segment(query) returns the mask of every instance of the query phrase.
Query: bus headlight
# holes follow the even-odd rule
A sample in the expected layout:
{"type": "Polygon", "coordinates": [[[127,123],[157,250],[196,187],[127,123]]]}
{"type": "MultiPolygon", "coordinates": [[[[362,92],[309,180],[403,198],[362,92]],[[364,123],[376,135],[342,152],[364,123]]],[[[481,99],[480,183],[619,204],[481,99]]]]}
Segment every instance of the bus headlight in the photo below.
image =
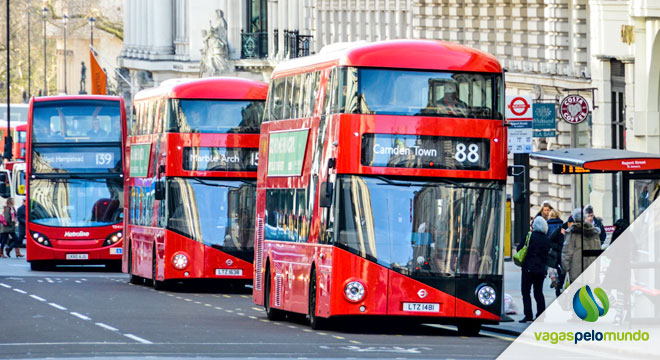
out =
{"type": "Polygon", "coordinates": [[[480,303],[486,306],[488,306],[494,303],[496,299],[496,293],[494,289],[490,286],[486,285],[480,285],[482,286],[478,287],[477,293],[477,297],[480,303]]]}
{"type": "Polygon", "coordinates": [[[108,246],[112,245],[116,243],[122,239],[122,233],[123,232],[119,231],[109,235],[106,239],[103,245],[104,246],[108,246]]]}
{"type": "Polygon", "coordinates": [[[38,244],[50,247],[52,247],[52,245],[48,238],[48,237],[43,234],[36,232],[31,232],[31,235],[34,241],[36,241],[38,244]]]}
{"type": "Polygon", "coordinates": [[[181,253],[177,253],[172,259],[172,263],[175,268],[179,270],[182,270],[186,268],[189,262],[188,258],[185,254],[181,253]]]}
{"type": "Polygon", "coordinates": [[[352,302],[356,302],[360,301],[364,298],[365,294],[365,287],[361,282],[357,281],[350,281],[345,285],[344,294],[347,299],[352,302]]]}

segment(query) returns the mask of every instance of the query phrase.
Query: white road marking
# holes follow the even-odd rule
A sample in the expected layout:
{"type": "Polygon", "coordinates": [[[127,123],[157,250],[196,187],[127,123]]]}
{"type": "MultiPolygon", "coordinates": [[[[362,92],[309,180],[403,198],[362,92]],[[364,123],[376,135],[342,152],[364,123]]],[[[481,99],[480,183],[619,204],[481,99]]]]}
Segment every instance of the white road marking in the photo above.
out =
{"type": "Polygon", "coordinates": [[[46,278],[46,281],[50,283],[54,283],[54,281],[52,279],[48,278],[46,278]]]}
{"type": "Polygon", "coordinates": [[[124,334],[124,336],[125,336],[141,343],[146,344],[153,344],[153,343],[149,341],[136,336],[131,334],[124,334]]]}
{"type": "Polygon", "coordinates": [[[90,320],[92,319],[82,314],[75,312],[70,312],[70,314],[84,320],[90,320]]]}
{"type": "Polygon", "coordinates": [[[24,291],[19,289],[14,288],[13,290],[22,294],[26,294],[28,293],[24,291]]]}
{"type": "Polygon", "coordinates": [[[3,283],[0,283],[0,286],[7,288],[9,288],[10,290],[11,286],[3,283]]]}
{"type": "Polygon", "coordinates": [[[82,282],[78,280],[76,280],[73,282],[81,284],[82,282]]]}
{"type": "Polygon", "coordinates": [[[37,300],[42,301],[46,301],[46,300],[36,295],[31,295],[29,296],[37,300]]]}
{"type": "Polygon", "coordinates": [[[95,323],[96,325],[111,331],[117,331],[119,330],[115,328],[110,326],[103,323],[95,323]]]}
{"type": "Polygon", "coordinates": [[[50,303],[48,304],[60,310],[67,310],[66,308],[54,303],[50,303]]]}

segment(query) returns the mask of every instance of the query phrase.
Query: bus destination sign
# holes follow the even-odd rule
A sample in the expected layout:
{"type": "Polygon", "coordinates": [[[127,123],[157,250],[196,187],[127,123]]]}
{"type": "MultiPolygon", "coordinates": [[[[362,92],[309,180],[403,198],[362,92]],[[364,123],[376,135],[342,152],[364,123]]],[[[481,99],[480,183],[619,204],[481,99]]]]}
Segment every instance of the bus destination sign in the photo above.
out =
{"type": "Polygon", "coordinates": [[[35,173],[53,173],[63,171],[88,172],[120,172],[121,168],[120,164],[121,158],[119,148],[105,147],[80,149],[55,147],[49,148],[36,148],[34,151],[33,168],[35,173]]]}
{"type": "Polygon", "coordinates": [[[363,166],[382,167],[411,168],[445,169],[456,170],[488,170],[490,157],[489,148],[489,139],[456,137],[389,134],[363,134],[362,139],[362,145],[361,162],[363,166]]]}
{"type": "Polygon", "coordinates": [[[258,148],[236,148],[214,147],[185,147],[183,150],[183,169],[187,171],[257,171],[258,161],[258,148]]]}

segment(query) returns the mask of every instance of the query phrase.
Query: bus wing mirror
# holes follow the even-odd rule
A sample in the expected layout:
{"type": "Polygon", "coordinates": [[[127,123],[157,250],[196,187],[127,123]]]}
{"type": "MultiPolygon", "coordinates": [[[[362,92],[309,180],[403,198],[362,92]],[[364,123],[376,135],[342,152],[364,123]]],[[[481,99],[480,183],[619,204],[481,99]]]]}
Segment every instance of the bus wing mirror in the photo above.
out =
{"type": "Polygon", "coordinates": [[[319,206],[323,208],[327,208],[331,207],[332,201],[332,196],[333,188],[332,183],[328,182],[323,182],[321,185],[319,196],[319,206]]]}
{"type": "Polygon", "coordinates": [[[155,184],[155,192],[154,197],[155,195],[155,200],[165,200],[165,185],[164,181],[157,181],[155,184]]]}

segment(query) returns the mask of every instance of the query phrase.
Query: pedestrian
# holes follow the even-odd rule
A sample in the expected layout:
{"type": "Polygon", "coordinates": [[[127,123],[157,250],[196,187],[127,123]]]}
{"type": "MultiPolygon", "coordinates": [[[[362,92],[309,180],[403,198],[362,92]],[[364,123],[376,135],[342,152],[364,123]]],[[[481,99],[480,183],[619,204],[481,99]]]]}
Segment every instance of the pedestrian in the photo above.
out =
{"type": "MultiPolygon", "coordinates": [[[[523,301],[524,318],[519,321],[523,322],[533,321],[533,314],[530,293],[533,287],[534,298],[537,306],[536,318],[539,317],[545,309],[545,301],[543,293],[543,284],[546,274],[546,266],[548,253],[550,244],[547,235],[548,225],[545,219],[541,216],[537,216],[533,221],[531,234],[526,256],[522,264],[521,289],[523,301]]],[[[524,244],[522,241],[518,246],[518,251],[520,251],[524,244]]]]}
{"type": "Polygon", "coordinates": [[[16,213],[18,224],[18,241],[19,245],[22,245],[23,240],[25,239],[26,231],[26,201],[24,197],[21,206],[17,209],[16,213]]]}
{"type": "Polygon", "coordinates": [[[556,297],[560,295],[563,289],[563,285],[565,280],[565,272],[562,271],[561,266],[561,254],[564,241],[564,233],[563,228],[564,224],[560,218],[561,213],[558,210],[554,209],[550,212],[550,218],[548,221],[548,235],[550,243],[550,248],[548,256],[547,266],[553,270],[549,273],[555,276],[551,278],[551,288],[555,288],[556,297]]]}
{"type": "Polygon", "coordinates": [[[593,207],[591,205],[587,205],[584,210],[586,219],[586,221],[592,224],[599,232],[599,236],[600,244],[603,245],[606,239],[607,235],[601,218],[595,216],[593,207]]]}
{"type": "Polygon", "coordinates": [[[2,225],[2,230],[0,230],[0,243],[6,245],[5,254],[9,257],[11,257],[10,253],[12,249],[15,249],[16,257],[23,257],[18,246],[19,242],[16,233],[16,211],[14,207],[14,202],[13,198],[8,198],[2,212],[5,221],[2,225]]]}
{"type": "Polygon", "coordinates": [[[612,239],[611,237],[610,245],[626,230],[629,225],[628,220],[627,220],[623,218],[618,220],[614,223],[615,229],[612,234],[612,239]]]}
{"type": "Polygon", "coordinates": [[[573,210],[571,217],[575,222],[566,230],[564,240],[561,256],[561,264],[563,271],[568,273],[570,282],[574,282],[582,273],[598,256],[582,256],[583,250],[600,250],[601,248],[598,230],[591,223],[584,221],[585,215],[580,207],[573,210]]]}
{"type": "Polygon", "coordinates": [[[550,212],[554,209],[548,200],[546,200],[542,203],[541,208],[537,214],[536,213],[535,217],[541,216],[547,221],[549,218],[550,212]]]}

